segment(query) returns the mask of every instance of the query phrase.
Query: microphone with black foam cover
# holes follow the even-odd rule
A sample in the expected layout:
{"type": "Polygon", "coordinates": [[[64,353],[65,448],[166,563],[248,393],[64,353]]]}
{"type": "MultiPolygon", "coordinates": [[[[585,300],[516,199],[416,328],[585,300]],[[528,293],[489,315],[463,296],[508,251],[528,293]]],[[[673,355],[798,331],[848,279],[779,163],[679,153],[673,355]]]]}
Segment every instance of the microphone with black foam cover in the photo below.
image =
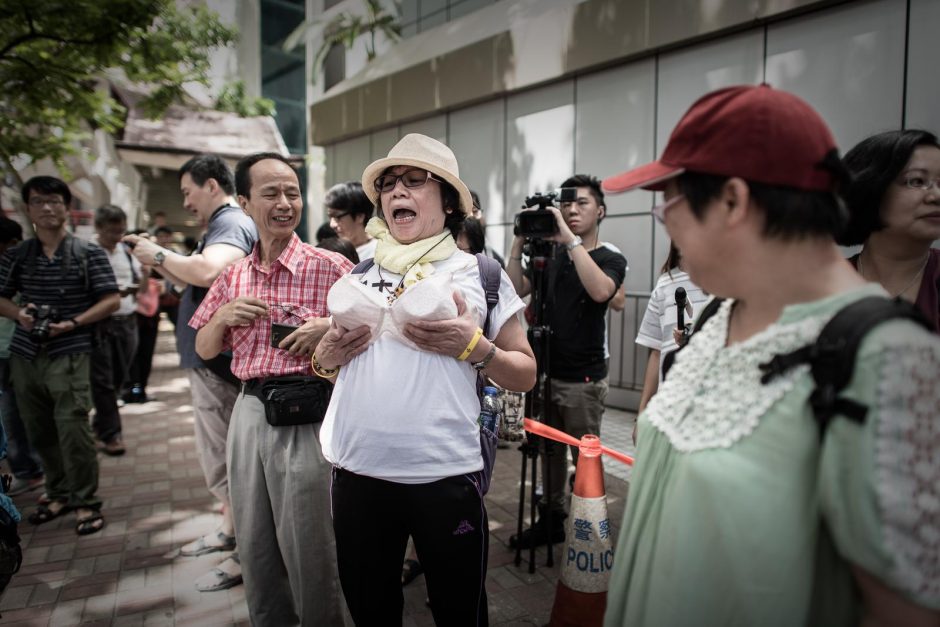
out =
{"type": "Polygon", "coordinates": [[[678,287],[675,291],[675,301],[677,309],[677,327],[679,330],[684,332],[685,327],[684,316],[687,303],[687,297],[686,290],[682,287],[678,287]]]}

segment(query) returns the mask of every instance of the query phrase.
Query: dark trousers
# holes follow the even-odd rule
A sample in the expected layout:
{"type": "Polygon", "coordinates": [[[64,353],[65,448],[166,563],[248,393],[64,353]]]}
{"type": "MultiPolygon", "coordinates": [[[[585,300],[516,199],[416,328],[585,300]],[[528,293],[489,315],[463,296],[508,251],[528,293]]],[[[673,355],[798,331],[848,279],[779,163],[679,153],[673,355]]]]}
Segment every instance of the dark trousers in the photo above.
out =
{"type": "Polygon", "coordinates": [[[98,323],[96,329],[92,356],[91,377],[92,397],[96,413],[92,423],[96,435],[102,442],[108,442],[121,433],[121,420],[117,402],[127,376],[129,367],[137,347],[137,330],[136,313],[129,316],[114,316],[98,323]]]}
{"type": "Polygon", "coordinates": [[[488,520],[479,485],[479,473],[452,477],[430,483],[413,485],[389,482],[333,468],[332,509],[340,580],[350,612],[357,626],[393,626],[402,624],[403,599],[401,581],[401,570],[409,534],[414,540],[417,554],[425,573],[432,614],[437,625],[460,626],[487,626],[488,622],[485,582],[488,554],[488,520]]]}
{"type": "Polygon", "coordinates": [[[15,477],[23,479],[30,479],[39,477],[44,474],[39,456],[30,444],[25,426],[19,412],[15,393],[10,375],[9,358],[1,358],[0,363],[0,417],[7,439],[7,457],[12,472],[15,477]]]}
{"type": "Polygon", "coordinates": [[[139,386],[145,393],[151,371],[154,351],[157,338],[160,317],[159,312],[155,315],[150,317],[137,313],[138,344],[135,356],[131,363],[129,375],[126,381],[126,387],[139,386]]]}
{"type": "Polygon", "coordinates": [[[98,483],[98,461],[88,421],[90,407],[89,380],[89,353],[50,357],[42,350],[33,359],[27,359],[14,354],[10,359],[11,372],[21,415],[28,432],[30,442],[39,454],[45,471],[45,488],[49,498],[67,503],[72,507],[98,508],[102,502],[95,496],[98,483]]]}

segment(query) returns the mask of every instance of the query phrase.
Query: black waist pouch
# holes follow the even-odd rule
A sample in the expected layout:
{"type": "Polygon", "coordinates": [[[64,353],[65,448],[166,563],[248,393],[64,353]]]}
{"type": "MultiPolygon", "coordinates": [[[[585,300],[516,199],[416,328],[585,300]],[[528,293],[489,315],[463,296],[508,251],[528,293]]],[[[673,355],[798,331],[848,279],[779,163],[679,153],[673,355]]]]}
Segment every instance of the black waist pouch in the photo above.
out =
{"type": "Polygon", "coordinates": [[[282,426],[292,426],[316,423],[322,421],[328,406],[333,385],[326,380],[319,377],[287,376],[268,379],[262,384],[260,397],[265,408],[266,419],[269,425],[277,427],[282,426]]]}

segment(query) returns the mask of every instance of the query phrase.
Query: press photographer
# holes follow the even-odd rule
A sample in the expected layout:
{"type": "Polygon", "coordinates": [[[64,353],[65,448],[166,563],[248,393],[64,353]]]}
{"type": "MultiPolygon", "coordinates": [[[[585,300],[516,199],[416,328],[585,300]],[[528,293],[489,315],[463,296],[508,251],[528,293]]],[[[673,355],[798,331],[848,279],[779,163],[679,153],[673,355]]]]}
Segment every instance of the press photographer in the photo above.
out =
{"type": "MultiPolygon", "coordinates": [[[[605,214],[604,196],[598,179],[589,175],[576,175],[565,181],[561,188],[575,188],[573,197],[561,195],[558,205],[525,210],[518,221],[520,227],[513,241],[506,270],[520,297],[532,292],[531,269],[522,267],[523,248],[528,245],[529,249],[549,248],[546,271],[545,320],[550,329],[547,373],[550,391],[544,418],[545,422],[578,438],[586,434],[598,434],[608,387],[605,353],[605,321],[608,304],[625,277],[626,261],[623,256],[603,246],[599,237],[599,225],[605,214]]],[[[511,538],[511,545],[526,547],[564,540],[565,498],[567,462],[564,450],[556,447],[554,456],[542,456],[543,485],[551,486],[539,505],[539,519],[531,529],[511,538]]],[[[576,464],[578,452],[572,447],[571,452],[576,464]]]]}

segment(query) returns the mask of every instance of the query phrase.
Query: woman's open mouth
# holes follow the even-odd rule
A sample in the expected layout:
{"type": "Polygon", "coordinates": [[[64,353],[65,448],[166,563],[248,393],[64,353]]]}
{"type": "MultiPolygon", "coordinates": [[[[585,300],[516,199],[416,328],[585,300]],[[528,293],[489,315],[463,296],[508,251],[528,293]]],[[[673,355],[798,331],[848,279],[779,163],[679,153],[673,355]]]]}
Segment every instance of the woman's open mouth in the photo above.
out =
{"type": "Polygon", "coordinates": [[[397,224],[406,224],[412,221],[416,218],[416,214],[413,210],[402,208],[394,210],[392,214],[394,222],[397,224]]]}

